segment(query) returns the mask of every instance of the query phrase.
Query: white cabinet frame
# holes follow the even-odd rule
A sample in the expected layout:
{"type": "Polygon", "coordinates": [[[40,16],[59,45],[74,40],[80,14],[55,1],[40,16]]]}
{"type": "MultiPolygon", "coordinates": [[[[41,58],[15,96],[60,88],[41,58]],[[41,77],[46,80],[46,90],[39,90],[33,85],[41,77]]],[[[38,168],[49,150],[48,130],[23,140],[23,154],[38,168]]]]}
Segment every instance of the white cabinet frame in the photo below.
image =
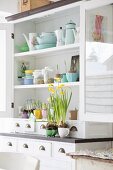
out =
{"type": "Polygon", "coordinates": [[[81,29],[80,42],[80,56],[81,70],[80,75],[81,79],[80,86],[80,120],[88,121],[101,122],[113,122],[113,113],[86,113],[85,110],[85,70],[86,70],[85,66],[86,62],[85,64],[86,44],[86,26],[86,11],[89,10],[101,7],[102,6],[109,5],[113,3],[113,0],[93,0],[83,3],[80,10],[80,25],[81,29]]]}

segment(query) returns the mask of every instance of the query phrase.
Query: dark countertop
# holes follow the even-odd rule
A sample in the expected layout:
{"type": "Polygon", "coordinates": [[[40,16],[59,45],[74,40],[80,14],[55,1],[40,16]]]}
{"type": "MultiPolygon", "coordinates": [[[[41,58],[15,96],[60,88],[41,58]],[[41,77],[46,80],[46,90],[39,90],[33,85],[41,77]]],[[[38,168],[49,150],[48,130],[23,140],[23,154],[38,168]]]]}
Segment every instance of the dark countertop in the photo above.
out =
{"type": "Polygon", "coordinates": [[[22,133],[0,133],[0,136],[5,136],[14,137],[23,138],[36,139],[40,140],[53,141],[59,142],[74,143],[87,143],[96,142],[100,142],[113,141],[113,138],[109,137],[111,138],[74,138],[68,137],[64,138],[56,137],[48,137],[36,134],[22,133]]]}

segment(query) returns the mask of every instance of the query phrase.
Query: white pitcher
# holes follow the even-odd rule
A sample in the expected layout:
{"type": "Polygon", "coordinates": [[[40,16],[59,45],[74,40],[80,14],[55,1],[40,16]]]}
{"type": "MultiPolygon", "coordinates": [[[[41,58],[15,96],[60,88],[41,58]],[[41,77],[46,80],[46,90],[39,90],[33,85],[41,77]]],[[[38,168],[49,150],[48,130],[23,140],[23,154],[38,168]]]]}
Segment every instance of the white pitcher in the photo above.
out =
{"type": "Polygon", "coordinates": [[[57,45],[55,46],[61,46],[65,44],[65,40],[64,31],[61,26],[60,29],[56,30],[55,29],[55,33],[57,38],[57,45]]]}
{"type": "Polygon", "coordinates": [[[37,49],[35,47],[35,45],[39,44],[37,42],[37,41],[36,37],[37,39],[37,33],[29,33],[29,38],[27,38],[27,37],[24,33],[23,35],[28,45],[30,51],[37,49]]]}

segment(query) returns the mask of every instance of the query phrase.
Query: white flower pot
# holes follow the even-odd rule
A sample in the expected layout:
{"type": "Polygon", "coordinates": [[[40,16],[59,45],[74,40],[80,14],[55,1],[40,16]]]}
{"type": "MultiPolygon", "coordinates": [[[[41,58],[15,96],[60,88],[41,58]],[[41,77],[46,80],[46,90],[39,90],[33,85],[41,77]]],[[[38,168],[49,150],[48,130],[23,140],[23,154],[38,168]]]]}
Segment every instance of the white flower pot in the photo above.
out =
{"type": "Polygon", "coordinates": [[[65,137],[69,135],[70,129],[68,128],[61,128],[63,127],[60,128],[59,126],[58,131],[59,135],[61,138],[65,137]]]}

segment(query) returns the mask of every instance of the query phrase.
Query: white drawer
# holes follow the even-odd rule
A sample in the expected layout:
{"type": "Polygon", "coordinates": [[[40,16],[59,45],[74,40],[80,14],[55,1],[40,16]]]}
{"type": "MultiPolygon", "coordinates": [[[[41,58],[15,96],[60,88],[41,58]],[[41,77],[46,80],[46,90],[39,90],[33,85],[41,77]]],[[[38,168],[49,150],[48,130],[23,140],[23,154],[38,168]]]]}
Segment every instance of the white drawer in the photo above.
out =
{"type": "Polygon", "coordinates": [[[42,135],[46,135],[46,130],[43,128],[46,126],[47,122],[42,121],[40,122],[36,122],[36,130],[37,134],[42,135]]]}
{"type": "Polygon", "coordinates": [[[21,153],[33,153],[33,147],[34,143],[30,140],[26,139],[19,139],[18,142],[18,150],[17,151],[21,153]]]}
{"type": "Polygon", "coordinates": [[[15,119],[13,123],[13,132],[23,132],[23,122],[21,120],[15,119]]]}
{"type": "Polygon", "coordinates": [[[35,130],[35,122],[31,120],[25,120],[23,124],[24,133],[25,132],[34,132],[35,130]]]}
{"type": "Polygon", "coordinates": [[[1,151],[4,152],[16,152],[17,150],[17,140],[12,138],[6,137],[8,138],[3,137],[1,141],[1,151]]]}
{"type": "Polygon", "coordinates": [[[15,132],[19,132],[23,133],[24,132],[34,132],[35,128],[35,122],[31,120],[27,119],[15,119],[13,123],[14,123],[13,130],[15,132]]]}
{"type": "Polygon", "coordinates": [[[34,147],[34,151],[37,155],[50,157],[52,152],[52,144],[48,142],[46,142],[40,141],[42,142],[37,141],[36,143],[35,141],[34,147]]]}
{"type": "Polygon", "coordinates": [[[53,153],[52,151],[52,156],[58,158],[59,159],[63,158],[61,159],[67,159],[65,158],[69,159],[68,158],[66,155],[66,153],[75,152],[75,144],[73,143],[74,144],[70,143],[72,144],[68,143],[62,143],[64,142],[60,143],[62,142],[56,142],[58,143],[54,142],[52,146],[54,147],[52,149],[53,153]]]}

